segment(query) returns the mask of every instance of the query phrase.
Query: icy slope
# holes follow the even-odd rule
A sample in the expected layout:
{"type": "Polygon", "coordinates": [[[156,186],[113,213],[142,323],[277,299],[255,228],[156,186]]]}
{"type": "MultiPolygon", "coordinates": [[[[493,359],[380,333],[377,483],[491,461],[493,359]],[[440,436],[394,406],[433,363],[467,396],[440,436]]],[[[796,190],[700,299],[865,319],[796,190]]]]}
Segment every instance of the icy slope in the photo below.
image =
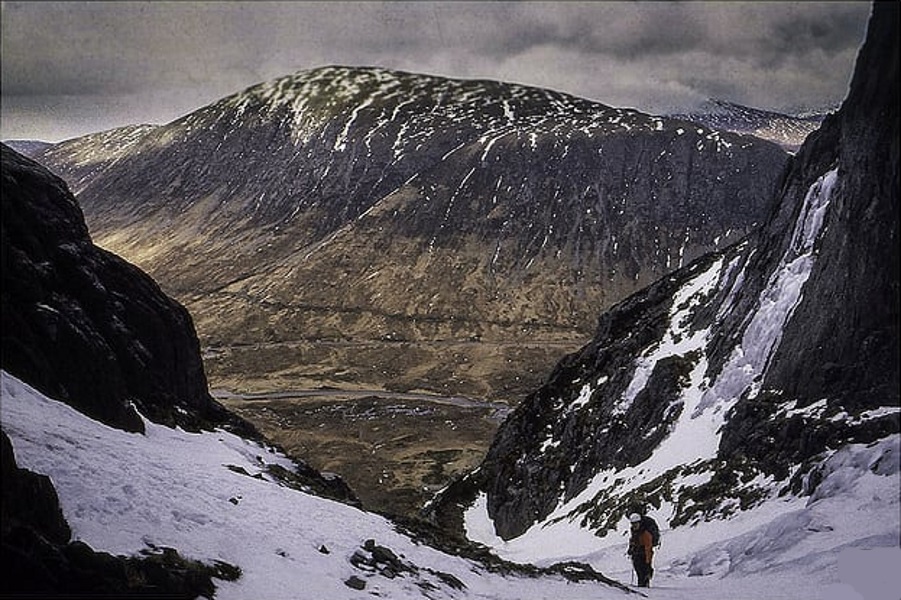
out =
{"type": "Polygon", "coordinates": [[[146,434],[131,434],[96,422],[67,406],[46,397],[3,371],[1,424],[11,439],[19,466],[51,477],[74,537],[97,550],[128,556],[149,548],[173,547],[183,555],[207,563],[221,561],[240,568],[243,576],[235,582],[218,581],[217,599],[264,598],[278,600],[355,598],[373,595],[392,598],[432,598],[553,599],[572,594],[609,598],[625,597],[623,590],[597,583],[572,583],[560,576],[537,579],[521,575],[492,573],[483,565],[431,549],[402,534],[385,518],[280,485],[266,470],[274,464],[291,470],[293,462],[271,449],[221,430],[194,434],[145,421],[146,434]],[[346,583],[354,577],[365,583],[365,590],[353,589],[346,583]],[[388,548],[399,562],[389,559],[388,548]]]}

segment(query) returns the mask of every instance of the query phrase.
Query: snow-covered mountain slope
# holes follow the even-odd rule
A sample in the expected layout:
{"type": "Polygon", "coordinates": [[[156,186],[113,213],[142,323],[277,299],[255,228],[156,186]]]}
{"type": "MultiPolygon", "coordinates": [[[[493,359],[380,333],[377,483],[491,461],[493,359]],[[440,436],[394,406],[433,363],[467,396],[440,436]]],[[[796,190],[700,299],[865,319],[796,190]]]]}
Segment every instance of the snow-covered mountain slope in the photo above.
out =
{"type": "Polygon", "coordinates": [[[76,194],[89,183],[101,171],[107,168],[129,152],[144,136],[155,129],[156,125],[145,124],[125,126],[75,138],[54,144],[46,144],[29,152],[22,151],[11,143],[10,146],[28,156],[37,159],[41,162],[53,166],[57,174],[65,179],[71,190],[76,194]]]}
{"type": "Polygon", "coordinates": [[[700,123],[713,129],[733,132],[738,134],[751,135],[777,143],[789,152],[796,152],[809,134],[816,130],[830,111],[809,111],[800,115],[792,115],[758,109],[719,99],[710,99],[696,110],[689,113],[674,114],[673,117],[700,123]]]}
{"type": "MultiPolygon", "coordinates": [[[[190,433],[144,421],[145,433],[135,434],[111,428],[43,395],[4,371],[0,376],[3,431],[10,437],[19,467],[51,477],[74,538],[96,550],[119,556],[154,555],[167,548],[207,565],[219,565],[223,572],[240,570],[239,578],[216,577],[215,599],[266,598],[272,600],[333,599],[375,596],[390,598],[422,598],[551,599],[574,593],[611,598],[627,597],[627,592],[611,581],[570,581],[578,576],[603,578],[587,569],[570,566],[566,574],[539,573],[496,562],[486,563],[444,553],[422,543],[384,518],[286,486],[272,474],[273,468],[291,472],[294,463],[273,449],[222,430],[190,433]]],[[[68,587],[56,591],[79,594],[85,591],[68,587]]],[[[4,587],[4,591],[30,592],[4,587]]]]}
{"type": "Polygon", "coordinates": [[[836,548],[852,537],[860,548],[897,547],[899,542],[898,487],[899,399],[899,191],[898,186],[899,126],[897,5],[876,3],[867,40],[860,53],[848,98],[798,152],[770,217],[758,232],[726,250],[708,255],[628,299],[603,315],[593,342],[561,361],[548,380],[506,419],[481,467],[446,491],[432,509],[436,517],[511,557],[528,555],[533,561],[569,553],[548,543],[558,533],[582,531],[580,554],[592,546],[618,548],[627,515],[637,509],[652,511],[676,541],[696,528],[741,529],[746,536],[696,554],[694,549],[664,565],[670,572],[747,574],[790,563],[810,544],[836,548]],[[856,502],[840,482],[873,475],[882,491],[856,508],[879,523],[878,529],[847,531],[833,517],[820,523],[818,506],[856,502]],[[761,539],[780,548],[761,563],[750,557],[761,539]]]}
{"type": "Polygon", "coordinates": [[[725,246],[759,224],[788,156],[773,144],[688,123],[606,106],[552,91],[490,81],[465,81],[378,69],[335,66],[301,72],[254,86],[122,143],[123,151],[113,156],[98,142],[76,139],[58,145],[42,157],[50,168],[73,180],[95,241],[145,269],[190,308],[204,346],[217,346],[206,359],[210,376],[222,387],[253,378],[297,388],[310,384],[294,373],[321,371],[330,384],[345,384],[335,373],[351,373],[355,384],[429,390],[508,400],[541,381],[534,375],[553,365],[543,342],[564,339],[574,348],[591,334],[598,311],[705,252],[725,246]],[[475,370],[472,365],[499,352],[472,343],[478,339],[502,344],[531,342],[535,362],[524,367],[518,383],[502,360],[475,370]],[[337,357],[346,364],[317,364],[316,347],[302,342],[346,339],[396,342],[365,357],[351,350],[337,357]],[[84,181],[78,164],[100,167],[84,181]],[[426,342],[426,346],[401,346],[397,341],[426,342]],[[447,341],[467,342],[446,353],[447,341]]]}

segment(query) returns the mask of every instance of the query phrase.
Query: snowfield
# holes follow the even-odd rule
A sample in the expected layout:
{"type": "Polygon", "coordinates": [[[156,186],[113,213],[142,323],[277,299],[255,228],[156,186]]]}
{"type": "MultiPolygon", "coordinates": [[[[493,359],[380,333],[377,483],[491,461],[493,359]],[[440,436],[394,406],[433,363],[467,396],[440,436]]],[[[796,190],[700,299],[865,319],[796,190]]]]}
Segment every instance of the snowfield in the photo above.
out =
{"type": "MultiPolygon", "coordinates": [[[[51,477],[74,538],[112,554],[134,554],[151,547],[175,547],[183,556],[211,563],[216,560],[239,566],[244,574],[235,582],[217,581],[217,598],[279,600],[381,598],[586,599],[640,597],[600,583],[571,583],[555,576],[536,579],[490,573],[474,562],[442,553],[409,539],[384,518],[280,485],[265,473],[267,463],[291,468],[292,462],[280,453],[222,431],[194,434],[146,422],[146,435],[128,433],[100,424],[3,372],[0,414],[3,430],[11,439],[19,466],[51,477]],[[370,539],[394,551],[402,561],[417,567],[392,579],[353,565],[350,559],[370,539]],[[367,583],[364,590],[353,589],[344,583],[354,575],[367,583]],[[461,590],[447,584],[449,574],[465,585],[461,590]]],[[[731,519],[664,531],[651,588],[640,592],[651,598],[682,600],[897,600],[901,595],[901,521],[899,461],[901,437],[895,435],[868,446],[851,445],[829,456],[823,470],[824,479],[811,497],[776,499],[731,519]]],[[[628,584],[631,576],[626,551],[625,523],[618,534],[597,538],[565,520],[546,528],[537,527],[509,543],[498,540],[478,503],[467,515],[470,534],[506,559],[540,565],[569,560],[584,561],[606,575],[628,584]]]]}

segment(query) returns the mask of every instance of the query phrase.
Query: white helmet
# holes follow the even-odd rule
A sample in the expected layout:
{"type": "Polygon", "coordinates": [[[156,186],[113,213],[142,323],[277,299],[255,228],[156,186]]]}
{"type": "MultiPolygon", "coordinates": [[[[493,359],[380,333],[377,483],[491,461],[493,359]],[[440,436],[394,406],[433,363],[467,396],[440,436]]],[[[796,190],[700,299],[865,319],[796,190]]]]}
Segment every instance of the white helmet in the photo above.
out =
{"type": "Polygon", "coordinates": [[[632,523],[636,523],[640,522],[641,518],[641,516],[637,513],[632,513],[629,517],[629,521],[632,523]]]}

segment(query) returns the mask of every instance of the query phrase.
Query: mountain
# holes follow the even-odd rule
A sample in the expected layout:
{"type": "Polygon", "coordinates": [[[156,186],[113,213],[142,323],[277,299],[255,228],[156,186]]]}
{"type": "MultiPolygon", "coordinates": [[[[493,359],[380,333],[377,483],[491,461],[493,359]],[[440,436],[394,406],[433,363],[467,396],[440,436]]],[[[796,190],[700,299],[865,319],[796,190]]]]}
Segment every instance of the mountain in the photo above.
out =
{"type": "Polygon", "coordinates": [[[148,133],[156,129],[155,125],[145,124],[141,125],[130,125],[110,130],[78,137],[54,144],[41,143],[36,147],[21,147],[14,144],[7,144],[12,148],[27,156],[44,163],[51,164],[58,168],[55,173],[62,174],[70,189],[76,194],[97,174],[123,156],[148,133]]]}
{"type": "Polygon", "coordinates": [[[54,146],[54,143],[35,140],[8,140],[3,142],[9,147],[26,156],[31,157],[38,155],[54,146]]]}
{"type": "Polygon", "coordinates": [[[551,91],[491,81],[464,81],[372,68],[325,67],[263,82],[162,126],[112,131],[55,145],[38,158],[72,185],[97,243],[144,268],[194,315],[212,385],[236,391],[299,389],[321,386],[428,391],[512,402],[537,384],[562,352],[574,350],[592,333],[596,312],[696,257],[740,238],[761,221],[788,157],[777,145],[688,123],[610,107],[551,91]]]}
{"type": "MultiPolygon", "coordinates": [[[[690,517],[691,527],[667,522],[660,557],[673,560],[659,571],[664,585],[647,593],[669,599],[898,597],[899,481],[897,318],[898,4],[877,2],[846,103],[797,156],[774,209],[759,235],[680,270],[603,315],[596,342],[564,360],[549,382],[586,393],[559,398],[572,403],[558,421],[572,426],[592,408],[604,418],[605,366],[632,343],[644,366],[617,376],[636,382],[619,418],[634,423],[636,404],[651,405],[648,392],[674,390],[689,363],[713,356],[722,360],[704,391],[682,393],[683,404],[698,403],[697,419],[686,405],[669,435],[689,440],[660,449],[653,460],[619,469],[606,480],[615,487],[641,483],[693,452],[702,454],[677,480],[659,479],[640,494],[683,498],[685,502],[655,505],[656,512],[690,517]],[[738,413],[725,411],[729,403],[705,392],[739,390],[733,407],[757,405],[741,413],[751,432],[744,440],[748,456],[724,449],[723,461],[743,468],[734,471],[703,459],[720,413],[729,427],[738,413]],[[596,361],[583,363],[584,382],[568,381],[563,371],[591,352],[596,361]],[[830,275],[834,299],[809,295],[811,281],[825,286],[830,275]],[[763,440],[754,436],[755,420],[775,405],[777,418],[764,420],[763,440]],[[720,334],[713,345],[700,342],[704,323],[720,334]],[[773,392],[788,381],[805,387],[780,395],[773,392]],[[746,492],[769,487],[775,494],[765,499],[746,492]],[[630,323],[638,342],[616,332],[630,323]],[[775,452],[772,464],[754,452],[766,448],[775,452]],[[641,343],[657,332],[668,344],[641,343]],[[759,466],[776,473],[749,478],[759,466]],[[809,328],[812,342],[803,343],[800,327],[809,328]],[[842,344],[862,341],[851,354],[842,344]],[[805,381],[793,380],[803,363],[805,381]],[[716,274],[731,282],[724,291],[716,274]]],[[[6,370],[7,351],[0,376],[3,467],[3,593],[96,596],[119,595],[237,598],[357,597],[358,592],[390,598],[518,598],[631,597],[634,592],[596,572],[596,564],[624,563],[625,540],[577,534],[600,517],[604,502],[584,520],[561,517],[508,542],[491,540],[505,555],[528,549],[546,566],[514,565],[492,557],[485,549],[445,540],[443,553],[424,543],[439,534],[420,525],[415,529],[290,486],[274,474],[294,469],[293,461],[266,445],[221,428],[190,430],[141,418],[143,434],[111,427],[49,396],[6,370]],[[568,561],[551,565],[552,553],[567,554],[568,561]]],[[[34,205],[39,214],[21,235],[28,244],[4,246],[2,256],[32,267],[22,270],[25,291],[60,288],[67,304],[92,306],[109,291],[117,303],[147,302],[146,292],[109,285],[88,248],[69,232],[86,229],[72,212],[75,202],[45,170],[3,148],[3,206],[17,197],[16,215],[34,205]],[[72,291],[50,274],[73,265],[88,276],[72,291]]],[[[77,348],[102,358],[103,335],[88,334],[77,348]]],[[[570,452],[570,440],[562,436],[541,444],[546,452],[570,452]]],[[[487,515],[488,498],[482,495],[470,517],[487,515]]],[[[35,342],[43,355],[50,342],[34,338],[16,352],[27,352],[35,342]]],[[[516,428],[530,407],[522,406],[508,422],[516,428]]],[[[123,278],[143,288],[145,276],[132,272],[123,278]]],[[[151,344],[155,336],[135,331],[132,339],[151,344]]],[[[69,355],[58,354],[52,361],[63,368],[69,355]]],[[[527,457],[513,455],[508,464],[529,462],[527,457]]],[[[543,465],[532,461],[530,473],[539,474],[543,465]]],[[[190,413],[198,403],[175,404],[190,413]]],[[[470,532],[485,524],[469,518],[470,532]]]]}
{"type": "Polygon", "coordinates": [[[802,114],[793,115],[759,109],[746,106],[720,99],[709,99],[696,110],[686,113],[673,114],[672,117],[700,123],[711,129],[722,130],[744,135],[752,135],[778,144],[786,150],[793,153],[797,151],[809,134],[818,129],[823,120],[831,111],[806,111],[802,114]]]}
{"type": "MultiPolygon", "coordinates": [[[[221,428],[193,431],[141,418],[143,434],[111,427],[49,396],[8,371],[6,346],[0,375],[3,475],[2,530],[3,594],[82,597],[351,598],[361,594],[410,599],[633,597],[635,591],[598,572],[598,565],[624,565],[625,538],[594,536],[594,526],[610,506],[659,497],[682,498],[684,502],[653,505],[658,512],[689,517],[692,527],[666,522],[658,572],[649,595],[666,600],[876,598],[897,598],[899,475],[897,368],[897,295],[898,108],[897,61],[885,67],[884,58],[897,56],[898,4],[878,2],[848,100],[798,156],[775,209],[759,235],[682,269],[603,315],[596,341],[563,361],[551,379],[570,409],[522,431],[562,432],[539,440],[545,453],[572,453],[573,437],[565,433],[592,410],[606,419],[603,385],[635,380],[633,403],[622,404],[621,420],[634,425],[637,412],[653,405],[650,390],[662,393],[667,409],[680,410],[665,399],[704,351],[724,359],[712,389],[742,388],[761,364],[761,383],[733,406],[758,404],[740,419],[772,440],[746,436],[747,458],[726,449],[723,460],[743,468],[733,471],[703,459],[687,465],[680,477],[651,479],[692,452],[704,454],[715,431],[717,398],[693,420],[687,405],[668,437],[683,436],[689,443],[671,443],[641,465],[620,454],[626,466],[608,474],[614,494],[646,481],[641,493],[592,502],[585,519],[566,517],[574,503],[560,505],[561,515],[508,542],[489,539],[503,555],[531,552],[535,565],[514,565],[462,541],[441,540],[442,552],[431,545],[441,535],[421,525],[399,523],[286,485],[295,463],[273,448],[221,428]],[[764,461],[753,452],[768,447],[802,485],[802,492],[762,500],[750,488],[783,487],[778,475],[747,478],[764,461]],[[774,387],[792,379],[790,363],[807,365],[808,397],[772,394],[774,387]],[[847,340],[865,340],[857,347],[860,373],[844,370],[839,359],[820,364],[794,352],[840,359],[847,340]],[[832,275],[835,300],[811,297],[808,285],[832,275]],[[775,404],[782,428],[759,430],[753,421],[775,404]],[[793,462],[825,441],[834,447],[809,457],[807,477],[793,462]],[[737,327],[748,356],[739,371],[732,337],[737,327]],[[604,370],[632,345],[624,374],[604,370]],[[704,322],[722,334],[714,345],[700,343],[704,322]],[[864,272],[844,287],[848,259],[864,272]],[[809,327],[814,342],[790,344],[801,337],[793,327],[809,327]],[[732,285],[724,292],[713,275],[725,272],[732,285]],[[741,309],[762,296],[769,298],[764,308],[741,309]],[[637,371],[629,364],[636,354],[645,359],[637,371]],[[582,381],[568,379],[582,358],[580,374],[582,381]],[[832,301],[842,305],[838,322],[830,308],[832,301]],[[820,300],[827,310],[804,310],[820,300]],[[631,328],[637,341],[617,333],[631,328]],[[553,553],[569,557],[554,564],[553,553]]],[[[3,255],[32,268],[19,270],[24,291],[61,290],[58,307],[93,306],[107,293],[124,306],[148,301],[145,276],[133,270],[123,278],[137,287],[113,286],[80,234],[84,229],[71,195],[43,169],[3,148],[3,207],[16,202],[16,213],[39,212],[19,235],[32,243],[3,247],[3,255]],[[88,275],[72,290],[51,273],[73,268],[88,275]]],[[[102,357],[103,336],[90,334],[74,350],[102,357]]],[[[524,423],[534,404],[517,409],[499,440],[524,423]]],[[[515,453],[506,465],[526,465],[538,481],[543,464],[515,453]]],[[[482,534],[476,515],[490,503],[483,494],[467,521],[470,532],[482,534]]],[[[37,337],[16,352],[46,354],[50,342],[37,337]]],[[[137,330],[129,337],[152,346],[156,334],[137,330]]],[[[632,435],[652,434],[654,418],[633,427],[632,435]]],[[[69,354],[59,353],[51,361],[64,372],[69,354]]],[[[685,405],[703,398],[699,390],[682,394],[685,405]]],[[[23,302],[17,311],[50,312],[23,302]]],[[[589,431],[584,440],[606,437],[602,431],[589,431]]],[[[190,413],[195,403],[177,404],[190,413]]],[[[628,565],[617,572],[628,579],[628,565]]]]}
{"type": "MultiPolygon", "coordinates": [[[[709,547],[673,561],[665,568],[688,575],[768,573],[786,568],[809,548],[876,549],[898,547],[899,417],[899,131],[898,4],[876,3],[846,100],[805,143],[793,159],[772,211],[760,229],[743,241],[704,256],[602,313],[594,340],[559,362],[544,384],[515,409],[502,425],[480,468],[452,484],[430,508],[433,517],[450,529],[467,533],[505,555],[541,560],[574,550],[554,547],[550,540],[582,530],[581,547],[616,547],[628,514],[639,509],[654,513],[674,543],[696,528],[713,528],[725,537],[709,547]],[[878,527],[843,528],[840,516],[824,518],[829,505],[851,506],[878,527]],[[847,489],[870,478],[892,493],[864,498],[847,489]],[[782,556],[758,563],[755,552],[776,549],[782,556]]],[[[818,566],[834,575],[837,563],[808,557],[803,565],[808,578],[818,566]]]]}

